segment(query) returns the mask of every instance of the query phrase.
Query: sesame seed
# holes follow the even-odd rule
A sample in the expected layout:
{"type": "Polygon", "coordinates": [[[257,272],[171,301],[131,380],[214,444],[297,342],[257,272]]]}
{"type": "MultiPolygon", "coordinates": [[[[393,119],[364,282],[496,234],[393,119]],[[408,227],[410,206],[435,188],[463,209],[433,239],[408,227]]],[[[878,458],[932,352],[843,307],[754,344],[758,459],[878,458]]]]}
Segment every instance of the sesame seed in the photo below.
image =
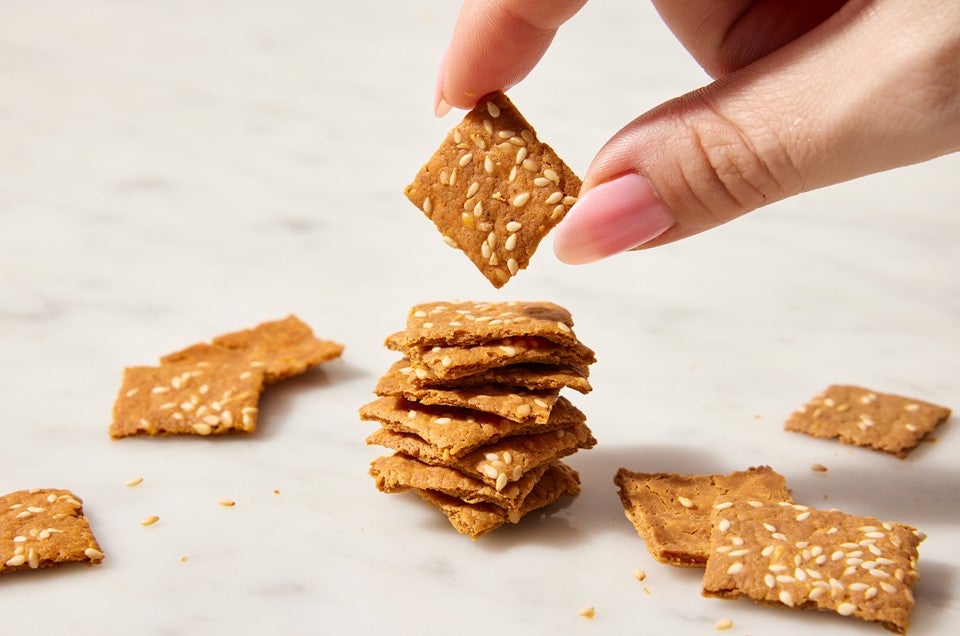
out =
{"type": "Polygon", "coordinates": [[[455,241],[451,237],[444,235],[442,236],[443,240],[447,245],[451,247],[456,248],[458,247],[455,241]]]}
{"type": "Polygon", "coordinates": [[[755,500],[747,500],[747,503],[753,507],[759,508],[758,507],[763,507],[763,503],[759,501],[755,500]]]}
{"type": "Polygon", "coordinates": [[[578,613],[580,616],[591,619],[594,618],[596,612],[594,607],[590,606],[591,607],[585,607],[579,610],[578,613]]]}
{"type": "Polygon", "coordinates": [[[170,388],[163,386],[157,386],[152,388],[152,393],[156,394],[168,392],[170,388]]]}
{"type": "Polygon", "coordinates": [[[554,182],[559,182],[559,175],[552,169],[547,168],[543,172],[544,176],[548,179],[554,182]]]}
{"type": "Polygon", "coordinates": [[[484,259],[489,259],[492,254],[492,251],[488,243],[486,241],[481,244],[481,254],[484,259]]]}
{"type": "Polygon", "coordinates": [[[235,506],[235,501],[232,500],[227,498],[222,498],[218,500],[218,502],[221,506],[227,507],[231,507],[235,506]]]}
{"type": "Polygon", "coordinates": [[[814,601],[821,597],[828,589],[824,587],[814,587],[810,589],[808,595],[808,599],[814,601]]]}
{"type": "Polygon", "coordinates": [[[450,417],[439,417],[434,420],[435,425],[436,424],[443,425],[448,424],[452,421],[450,417]]]}
{"type": "Polygon", "coordinates": [[[4,563],[9,567],[14,567],[22,565],[26,562],[26,558],[23,554],[19,554],[12,557],[4,563]]]}
{"type": "Polygon", "coordinates": [[[792,595],[788,591],[784,590],[780,592],[779,597],[780,602],[789,607],[793,607],[794,603],[792,595]]]}
{"type": "Polygon", "coordinates": [[[809,511],[806,511],[801,513],[796,516],[796,520],[800,522],[804,521],[809,518],[811,514],[809,511]]]}
{"type": "Polygon", "coordinates": [[[769,556],[773,553],[774,549],[773,545],[768,545],[761,550],[761,555],[765,557],[769,556]]]}
{"type": "Polygon", "coordinates": [[[203,417],[203,421],[207,424],[214,426],[220,423],[220,417],[216,415],[210,415],[203,417]]]}
{"type": "Polygon", "coordinates": [[[155,524],[160,518],[156,515],[150,515],[143,518],[140,523],[144,526],[149,526],[155,524]]]}
{"type": "Polygon", "coordinates": [[[837,613],[844,616],[848,616],[853,615],[856,610],[856,606],[852,603],[848,602],[843,602],[838,604],[836,608],[837,613]]]}
{"type": "Polygon", "coordinates": [[[878,568],[868,570],[870,575],[881,578],[889,578],[891,575],[887,572],[878,568]]]}
{"type": "Polygon", "coordinates": [[[518,263],[515,259],[511,258],[507,260],[507,266],[509,271],[511,275],[516,275],[519,269],[518,263]]]}
{"type": "Polygon", "coordinates": [[[535,186],[540,187],[545,187],[550,185],[551,181],[544,177],[538,177],[533,180],[535,186]]]}
{"type": "Polygon", "coordinates": [[[885,581],[880,581],[879,584],[882,589],[886,592],[892,594],[896,592],[897,590],[896,586],[892,584],[885,581]]]}
{"type": "Polygon", "coordinates": [[[99,560],[103,559],[105,555],[100,551],[94,548],[90,547],[85,550],[84,553],[85,556],[93,560],[99,560]]]}
{"type": "Polygon", "coordinates": [[[873,598],[877,596],[878,592],[877,588],[873,587],[869,587],[865,593],[864,598],[868,600],[873,598]]]}
{"type": "Polygon", "coordinates": [[[744,568],[744,564],[740,562],[736,562],[731,564],[727,570],[727,574],[735,575],[743,572],[744,568]]]}
{"type": "Polygon", "coordinates": [[[522,223],[515,221],[511,221],[506,224],[505,228],[508,232],[515,233],[522,229],[522,223]]]}
{"type": "Polygon", "coordinates": [[[907,431],[911,432],[915,432],[918,430],[916,426],[917,425],[915,425],[911,423],[907,423],[904,427],[907,431]]]}
{"type": "Polygon", "coordinates": [[[15,518],[24,518],[29,516],[33,513],[27,510],[24,510],[15,515],[15,518]]]}
{"type": "Polygon", "coordinates": [[[828,471],[827,467],[823,466],[824,465],[817,463],[815,463],[810,466],[810,470],[814,472],[819,472],[823,473],[828,471]]]}
{"type": "Polygon", "coordinates": [[[578,198],[574,196],[570,195],[568,195],[563,198],[563,204],[568,206],[572,205],[577,202],[578,198]]]}
{"type": "Polygon", "coordinates": [[[526,147],[522,147],[518,149],[515,162],[519,165],[524,163],[527,157],[528,153],[528,149],[526,147]]]}
{"type": "Polygon", "coordinates": [[[473,153],[469,152],[460,157],[458,163],[460,167],[464,167],[473,161],[473,153]]]}
{"type": "Polygon", "coordinates": [[[483,126],[488,134],[493,134],[493,126],[492,122],[488,119],[484,119],[483,124],[483,126]]]}
{"type": "Polygon", "coordinates": [[[849,590],[860,592],[864,591],[869,588],[868,584],[861,582],[854,582],[847,586],[849,590]]]}
{"type": "Polygon", "coordinates": [[[504,249],[508,251],[512,251],[516,246],[517,238],[517,234],[510,234],[507,238],[504,243],[504,249]]]}
{"type": "Polygon", "coordinates": [[[729,552],[728,556],[732,557],[736,557],[743,556],[749,553],[749,551],[750,550],[741,548],[741,549],[734,550],[730,552],[729,552]]]}
{"type": "Polygon", "coordinates": [[[512,199],[511,204],[515,207],[522,207],[529,201],[531,196],[529,192],[524,192],[517,195],[512,199]]]}
{"type": "Polygon", "coordinates": [[[127,391],[125,395],[129,398],[132,397],[138,393],[140,389],[139,390],[138,386],[127,391]]]}
{"type": "Polygon", "coordinates": [[[919,405],[914,403],[904,405],[904,409],[909,412],[914,412],[919,410],[920,406],[919,405]]]}
{"type": "Polygon", "coordinates": [[[484,160],[484,171],[488,174],[493,174],[494,170],[494,164],[490,156],[486,156],[484,160]]]}
{"type": "Polygon", "coordinates": [[[447,367],[451,366],[452,362],[450,356],[444,356],[441,360],[441,362],[442,366],[447,367]]]}
{"type": "Polygon", "coordinates": [[[496,479],[496,483],[495,487],[498,492],[503,490],[503,488],[507,485],[508,481],[507,475],[504,473],[500,473],[496,479]]]}
{"type": "Polygon", "coordinates": [[[517,353],[515,348],[511,346],[502,345],[498,347],[503,353],[510,357],[514,356],[517,353]]]}
{"type": "Polygon", "coordinates": [[[714,625],[714,628],[719,631],[727,630],[732,628],[733,624],[732,620],[728,618],[718,620],[714,625]]]}
{"type": "Polygon", "coordinates": [[[769,523],[765,522],[762,524],[765,529],[770,532],[776,532],[776,527],[769,523]]]}
{"type": "Polygon", "coordinates": [[[555,191],[545,199],[544,203],[548,205],[553,205],[558,203],[562,200],[564,195],[561,191],[555,191]]]}
{"type": "Polygon", "coordinates": [[[212,434],[212,428],[209,424],[203,423],[196,423],[192,425],[193,430],[198,434],[204,436],[212,434]]]}
{"type": "Polygon", "coordinates": [[[139,477],[130,479],[124,482],[126,487],[133,487],[138,485],[143,482],[143,477],[139,477]]]}
{"type": "Polygon", "coordinates": [[[681,496],[676,499],[680,505],[688,509],[694,508],[694,502],[688,498],[683,496],[681,496]]]}
{"type": "Polygon", "coordinates": [[[31,569],[37,569],[39,566],[39,556],[34,548],[30,548],[28,555],[28,564],[31,569]]]}
{"type": "Polygon", "coordinates": [[[730,521],[727,519],[721,519],[718,523],[718,528],[721,533],[725,532],[729,529],[730,525],[730,521]]]}
{"type": "Polygon", "coordinates": [[[449,186],[454,186],[456,182],[457,178],[457,170],[455,167],[451,172],[448,181],[449,186]]]}
{"type": "Polygon", "coordinates": [[[764,581],[767,586],[772,589],[776,586],[776,581],[774,576],[770,574],[765,574],[764,581]]]}

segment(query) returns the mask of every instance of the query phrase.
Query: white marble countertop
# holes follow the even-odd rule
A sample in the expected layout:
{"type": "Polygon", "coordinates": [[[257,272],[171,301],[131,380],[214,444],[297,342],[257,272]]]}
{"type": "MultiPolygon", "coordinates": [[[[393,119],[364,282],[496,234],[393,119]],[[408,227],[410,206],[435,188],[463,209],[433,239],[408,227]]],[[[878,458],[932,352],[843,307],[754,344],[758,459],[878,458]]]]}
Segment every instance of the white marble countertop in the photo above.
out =
{"type": "MultiPolygon", "coordinates": [[[[831,382],[856,383],[960,408],[960,155],[801,196],[685,242],[588,266],[562,266],[546,244],[528,270],[498,292],[402,197],[402,189],[456,119],[433,120],[430,110],[435,68],[455,18],[456,3],[433,0],[401,2],[62,2],[7,3],[0,27],[0,459],[0,491],[63,486],[79,494],[107,558],[98,568],[66,568],[1,578],[2,632],[102,634],[391,633],[712,634],[717,619],[732,618],[732,634],[882,634],[882,628],[849,619],[700,597],[700,573],[657,564],[624,516],[611,479],[617,469],[723,473],[763,462],[784,473],[798,501],[910,523],[925,531],[912,635],[946,634],[960,622],[960,436],[955,418],[906,461],[781,430],[790,411],[831,382]],[[591,395],[571,397],[587,414],[599,445],[569,460],[583,477],[583,494],[561,510],[470,542],[414,497],[379,494],[365,471],[380,449],[364,446],[372,427],[356,415],[394,356],[380,345],[416,301],[455,299],[550,299],[572,310],[581,339],[598,352],[591,395]],[[214,335],[292,313],[347,347],[343,359],[268,391],[256,435],[231,439],[108,439],[107,428],[122,369],[214,335]],[[148,513],[161,517],[151,528],[138,523],[148,513]],[[828,466],[826,475],[809,471],[814,461],[828,466]],[[593,605],[593,621],[576,613],[593,605]]],[[[510,93],[541,134],[580,173],[605,139],[642,110],[704,83],[705,77],[643,2],[595,2],[566,27],[534,75],[510,93]]]]}

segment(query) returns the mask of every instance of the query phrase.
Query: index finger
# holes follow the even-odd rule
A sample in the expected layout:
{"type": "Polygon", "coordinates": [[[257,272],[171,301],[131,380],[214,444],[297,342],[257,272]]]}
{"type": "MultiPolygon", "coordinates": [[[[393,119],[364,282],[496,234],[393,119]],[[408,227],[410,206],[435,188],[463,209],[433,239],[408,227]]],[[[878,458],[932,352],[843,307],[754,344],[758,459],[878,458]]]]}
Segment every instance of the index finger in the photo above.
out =
{"type": "Polygon", "coordinates": [[[434,103],[435,110],[440,117],[452,106],[468,109],[472,107],[480,97],[492,91],[506,89],[523,79],[542,57],[560,26],[570,18],[585,4],[587,0],[465,0],[458,17],[451,42],[442,62],[438,77],[434,103]]]}

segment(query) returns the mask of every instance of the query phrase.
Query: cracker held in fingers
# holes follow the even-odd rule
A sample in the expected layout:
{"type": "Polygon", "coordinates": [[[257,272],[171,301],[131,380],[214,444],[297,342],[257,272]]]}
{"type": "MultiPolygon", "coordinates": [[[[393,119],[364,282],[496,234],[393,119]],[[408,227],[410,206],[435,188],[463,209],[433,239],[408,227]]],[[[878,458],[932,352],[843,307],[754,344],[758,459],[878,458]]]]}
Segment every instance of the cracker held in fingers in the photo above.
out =
{"type": "Polygon", "coordinates": [[[578,196],[582,182],[548,145],[541,141],[532,127],[503,93],[495,92],[484,97],[447,136],[438,149],[405,190],[406,195],[436,226],[447,244],[464,252],[481,272],[495,287],[500,288],[526,266],[542,240],[563,218],[578,196]]]}

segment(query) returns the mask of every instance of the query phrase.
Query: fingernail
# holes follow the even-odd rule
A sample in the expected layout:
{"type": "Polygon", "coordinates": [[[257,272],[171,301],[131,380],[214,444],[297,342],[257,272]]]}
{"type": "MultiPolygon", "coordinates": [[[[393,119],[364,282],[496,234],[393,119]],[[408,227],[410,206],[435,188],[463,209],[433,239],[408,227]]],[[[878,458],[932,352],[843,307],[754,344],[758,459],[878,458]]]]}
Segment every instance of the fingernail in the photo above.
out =
{"type": "Polygon", "coordinates": [[[447,114],[451,109],[451,107],[441,96],[436,103],[435,108],[435,117],[440,118],[447,114]]]}
{"type": "Polygon", "coordinates": [[[441,118],[450,111],[451,107],[446,101],[443,94],[443,86],[445,81],[447,60],[449,49],[446,49],[442,55],[435,86],[434,101],[434,110],[436,117],[441,118]]]}
{"type": "Polygon", "coordinates": [[[661,201],[648,181],[637,173],[630,173],[592,188],[583,194],[557,229],[554,244],[554,251],[559,260],[569,264],[580,264],[592,262],[634,248],[655,238],[675,224],[674,216],[661,201]]]}

